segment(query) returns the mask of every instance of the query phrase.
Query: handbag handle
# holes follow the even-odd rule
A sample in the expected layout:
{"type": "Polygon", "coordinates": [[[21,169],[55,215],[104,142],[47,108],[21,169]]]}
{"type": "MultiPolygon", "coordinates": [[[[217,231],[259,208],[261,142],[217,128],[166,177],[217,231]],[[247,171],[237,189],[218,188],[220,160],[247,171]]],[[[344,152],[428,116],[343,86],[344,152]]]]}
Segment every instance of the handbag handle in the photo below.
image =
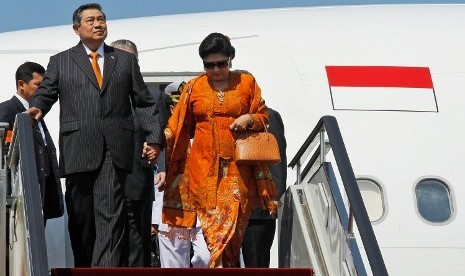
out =
{"type": "MultiPolygon", "coordinates": [[[[259,118],[259,119],[262,123],[264,127],[266,133],[267,132],[268,134],[268,129],[267,125],[264,121],[260,115],[259,118]]],[[[248,115],[253,116],[251,114],[248,115]]],[[[246,129],[247,131],[247,128],[246,129]]]]}
{"type": "MultiPolygon", "coordinates": [[[[264,121],[260,116],[259,119],[263,125],[264,126],[265,132],[269,133],[267,132],[269,132],[268,129],[268,128],[264,121]]],[[[249,128],[247,127],[243,130],[247,133],[249,130],[249,128]]],[[[249,112],[248,115],[252,116],[249,112]]]]}

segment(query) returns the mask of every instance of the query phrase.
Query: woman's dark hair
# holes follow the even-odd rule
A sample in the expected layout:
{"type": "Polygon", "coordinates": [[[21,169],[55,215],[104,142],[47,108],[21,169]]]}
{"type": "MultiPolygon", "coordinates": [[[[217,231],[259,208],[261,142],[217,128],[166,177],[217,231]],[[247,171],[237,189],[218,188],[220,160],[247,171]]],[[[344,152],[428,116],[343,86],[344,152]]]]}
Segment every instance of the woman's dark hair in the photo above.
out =
{"type": "Polygon", "coordinates": [[[229,37],[226,36],[220,33],[211,33],[202,41],[199,47],[199,54],[202,59],[211,54],[221,54],[231,58],[231,60],[234,59],[235,53],[235,48],[231,45],[229,37]]]}

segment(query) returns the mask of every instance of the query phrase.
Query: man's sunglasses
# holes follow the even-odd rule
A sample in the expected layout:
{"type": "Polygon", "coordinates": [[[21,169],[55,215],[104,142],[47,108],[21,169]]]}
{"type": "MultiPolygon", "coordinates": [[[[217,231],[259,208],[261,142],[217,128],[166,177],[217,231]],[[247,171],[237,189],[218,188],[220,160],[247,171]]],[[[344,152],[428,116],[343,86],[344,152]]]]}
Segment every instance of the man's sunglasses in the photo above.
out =
{"type": "Polygon", "coordinates": [[[229,64],[229,59],[226,59],[226,60],[215,62],[203,62],[205,70],[206,69],[214,69],[215,66],[219,68],[224,68],[228,66],[229,64]]]}

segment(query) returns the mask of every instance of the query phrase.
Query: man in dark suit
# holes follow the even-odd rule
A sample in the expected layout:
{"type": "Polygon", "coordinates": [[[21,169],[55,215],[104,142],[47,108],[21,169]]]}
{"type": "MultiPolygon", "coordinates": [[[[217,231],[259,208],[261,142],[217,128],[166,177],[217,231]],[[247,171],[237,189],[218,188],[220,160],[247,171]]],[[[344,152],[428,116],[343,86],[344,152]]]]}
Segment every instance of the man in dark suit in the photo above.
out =
{"type": "MultiPolygon", "coordinates": [[[[249,268],[260,267],[264,268],[269,267],[270,261],[270,251],[273,241],[276,229],[276,218],[271,217],[268,211],[264,211],[260,208],[256,208],[251,214],[248,226],[246,229],[244,240],[242,246],[242,252],[245,267],[249,268]]],[[[284,125],[280,113],[268,107],[269,121],[268,131],[276,137],[280,153],[281,160],[279,164],[270,166],[271,175],[276,187],[279,198],[283,195],[286,189],[287,167],[286,146],[287,146],[284,134],[284,125]]]]}
{"type": "Polygon", "coordinates": [[[105,267],[121,266],[123,262],[123,250],[125,231],[124,188],[127,173],[132,171],[134,152],[134,121],[131,102],[136,106],[134,112],[137,117],[141,127],[147,134],[142,155],[147,159],[148,164],[153,165],[159,155],[163,141],[163,133],[155,100],[151,95],[143,80],[136,57],[130,53],[105,45],[104,41],[107,35],[106,17],[99,4],[92,3],[80,6],[73,14],[73,30],[80,38],[78,45],[51,57],[43,82],[32,101],[28,112],[37,120],[47,113],[58,99],[60,100],[60,171],[62,176],[66,178],[66,204],[69,217],[68,227],[76,267],[100,266],[105,267]]]}
{"type": "MultiPolygon", "coordinates": [[[[33,126],[33,131],[36,161],[42,204],[44,219],[44,223],[49,219],[62,216],[64,212],[63,198],[56,154],[56,149],[49,132],[44,121],[42,120],[33,126]]],[[[15,75],[16,81],[17,92],[10,100],[0,103],[0,122],[8,122],[10,131],[13,129],[16,114],[26,111],[29,107],[29,103],[42,81],[45,70],[41,65],[33,62],[27,62],[18,67],[15,75]]]]}
{"type": "MultiPolygon", "coordinates": [[[[153,167],[148,165],[145,159],[141,157],[146,136],[146,134],[141,128],[136,117],[134,121],[135,127],[135,141],[134,164],[132,173],[127,176],[125,186],[126,227],[128,228],[126,242],[127,251],[125,255],[125,265],[132,267],[151,267],[151,262],[150,246],[151,242],[151,228],[152,206],[154,199],[154,171],[153,167]]],[[[111,46],[131,53],[138,57],[138,53],[137,46],[131,40],[121,39],[111,43],[111,46]]],[[[159,91],[152,91],[152,95],[157,101],[157,105],[163,124],[166,124],[167,118],[167,113],[162,93],[159,91]]],[[[164,158],[161,154],[157,161],[157,167],[165,164],[158,164],[164,162],[164,158]]]]}

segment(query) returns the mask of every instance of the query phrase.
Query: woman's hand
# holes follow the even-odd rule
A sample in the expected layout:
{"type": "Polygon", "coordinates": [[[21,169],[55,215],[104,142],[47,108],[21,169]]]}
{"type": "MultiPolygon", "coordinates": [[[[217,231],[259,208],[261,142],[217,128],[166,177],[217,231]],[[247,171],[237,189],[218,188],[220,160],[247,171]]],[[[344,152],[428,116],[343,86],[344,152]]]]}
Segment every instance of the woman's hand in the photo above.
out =
{"type": "Polygon", "coordinates": [[[254,120],[253,122],[253,117],[249,114],[244,114],[239,117],[229,126],[231,130],[235,132],[240,131],[242,131],[253,126],[254,120]]]}

